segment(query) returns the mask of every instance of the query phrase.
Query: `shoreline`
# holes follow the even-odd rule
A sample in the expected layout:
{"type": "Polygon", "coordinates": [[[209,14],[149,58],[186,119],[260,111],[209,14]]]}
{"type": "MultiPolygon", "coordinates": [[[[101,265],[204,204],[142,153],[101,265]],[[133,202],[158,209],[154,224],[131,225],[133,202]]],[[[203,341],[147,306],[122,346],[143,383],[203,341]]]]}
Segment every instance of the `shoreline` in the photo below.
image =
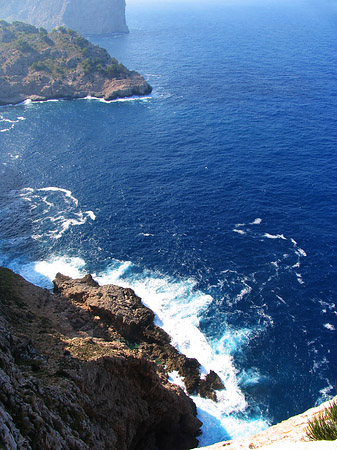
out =
{"type": "Polygon", "coordinates": [[[28,97],[25,99],[15,103],[11,102],[12,103],[3,103],[5,104],[0,103],[0,108],[23,106],[34,103],[34,104],[52,102],[67,101],[92,100],[107,104],[123,101],[149,100],[155,97],[151,96],[152,90],[149,94],[139,95],[135,94],[130,96],[120,97],[114,98],[116,99],[107,100],[103,97],[99,97],[88,95],[84,97],[66,97],[52,98],[37,100],[32,99],[28,97]]]}

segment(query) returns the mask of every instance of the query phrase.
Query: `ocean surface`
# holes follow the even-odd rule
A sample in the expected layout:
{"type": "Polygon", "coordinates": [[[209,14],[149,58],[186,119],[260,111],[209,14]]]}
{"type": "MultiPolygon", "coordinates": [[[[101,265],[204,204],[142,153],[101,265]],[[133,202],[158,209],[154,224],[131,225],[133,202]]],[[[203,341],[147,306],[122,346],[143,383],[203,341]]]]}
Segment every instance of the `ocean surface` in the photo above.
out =
{"type": "Polygon", "coordinates": [[[127,12],[130,35],[88,37],[130,68],[140,71],[154,88],[149,97],[107,102],[91,99],[22,104],[0,108],[0,264],[10,267],[35,283],[48,288],[57,271],[76,277],[91,271],[99,282],[131,286],[156,313],[156,322],[167,329],[178,349],[199,359],[204,369],[217,371],[227,388],[219,393],[218,403],[194,397],[203,426],[202,445],[253,433],[303,411],[335,394],[337,306],[337,2],[326,0],[239,0],[215,3],[128,4],[127,12]]]}

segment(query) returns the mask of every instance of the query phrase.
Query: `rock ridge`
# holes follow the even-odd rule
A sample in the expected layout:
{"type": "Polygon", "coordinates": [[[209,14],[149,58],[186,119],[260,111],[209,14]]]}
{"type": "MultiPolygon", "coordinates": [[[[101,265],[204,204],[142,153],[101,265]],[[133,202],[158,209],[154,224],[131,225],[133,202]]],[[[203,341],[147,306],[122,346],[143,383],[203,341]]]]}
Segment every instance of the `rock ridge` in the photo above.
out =
{"type": "Polygon", "coordinates": [[[151,93],[152,88],[138,72],[129,70],[115,59],[110,57],[107,51],[91,43],[75,31],[61,26],[49,33],[43,28],[38,29],[34,26],[17,21],[10,24],[3,20],[0,23],[0,104],[14,104],[29,99],[37,101],[62,98],[66,99],[81,98],[89,96],[102,98],[108,101],[118,98],[129,97],[135,95],[145,95],[151,93]]]}
{"type": "Polygon", "coordinates": [[[202,390],[210,397],[215,395],[215,387],[219,385],[216,374],[211,374],[209,382],[201,383],[195,369],[199,363],[179,354],[170,344],[170,337],[153,323],[153,312],[144,306],[132,290],[112,285],[99,286],[90,275],[76,281],[59,273],[54,282],[54,294],[31,284],[8,269],[0,268],[0,442],[6,450],[39,448],[73,450],[105,449],[114,450],[187,450],[196,446],[201,423],[197,418],[195,405],[182,389],[168,381],[168,370],[179,370],[189,389],[202,390]]]}

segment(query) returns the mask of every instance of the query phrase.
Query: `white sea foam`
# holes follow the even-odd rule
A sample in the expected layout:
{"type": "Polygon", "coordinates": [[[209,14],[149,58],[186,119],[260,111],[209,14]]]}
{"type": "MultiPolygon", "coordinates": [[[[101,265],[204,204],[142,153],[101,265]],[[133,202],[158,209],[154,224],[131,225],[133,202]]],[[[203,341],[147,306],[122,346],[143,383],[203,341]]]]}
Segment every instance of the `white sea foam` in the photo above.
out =
{"type": "Polygon", "coordinates": [[[168,374],[168,379],[170,382],[179,386],[186,392],[185,384],[184,383],[182,378],[179,374],[178,371],[173,371],[168,374]]]}
{"type": "Polygon", "coordinates": [[[233,231],[234,232],[238,233],[239,234],[244,235],[247,233],[243,230],[234,228],[233,231]]]}
{"type": "Polygon", "coordinates": [[[250,225],[258,225],[262,223],[262,218],[256,218],[252,223],[251,221],[250,225]]]}
{"type": "Polygon", "coordinates": [[[264,237],[271,239],[281,239],[286,240],[287,238],[282,234],[273,235],[268,233],[264,233],[264,237]]]}
{"type": "Polygon", "coordinates": [[[56,239],[60,239],[67,230],[73,226],[79,226],[85,224],[88,219],[95,220],[95,215],[93,211],[87,211],[83,212],[79,207],[79,203],[70,190],[51,186],[37,189],[25,188],[20,191],[20,197],[29,203],[32,214],[32,220],[34,227],[33,239],[38,240],[42,240],[50,238],[56,239]]]}
{"type": "Polygon", "coordinates": [[[301,274],[300,273],[296,273],[298,283],[302,285],[304,284],[304,282],[301,274]]]}
{"type": "Polygon", "coordinates": [[[128,102],[143,101],[147,101],[153,98],[151,97],[153,96],[134,96],[122,98],[118,98],[111,100],[106,100],[103,98],[91,96],[90,95],[76,100],[89,100],[89,101],[93,100],[108,104],[113,103],[128,102]]]}
{"type": "Polygon", "coordinates": [[[10,130],[14,128],[15,124],[19,123],[21,120],[25,120],[26,119],[22,117],[18,117],[18,118],[14,120],[7,118],[5,118],[3,114],[0,114],[0,123],[6,124],[6,127],[0,130],[1,133],[10,131],[10,130]]]}
{"type": "Polygon", "coordinates": [[[335,331],[335,326],[329,323],[325,323],[323,326],[327,329],[331,331],[335,331]]]}
{"type": "Polygon", "coordinates": [[[13,263],[10,268],[17,272],[27,280],[37,285],[49,289],[53,288],[52,281],[58,272],[74,278],[78,278],[82,277],[86,274],[85,269],[85,261],[78,257],[66,257],[56,256],[43,261],[39,261],[27,264],[19,264],[13,263]]]}

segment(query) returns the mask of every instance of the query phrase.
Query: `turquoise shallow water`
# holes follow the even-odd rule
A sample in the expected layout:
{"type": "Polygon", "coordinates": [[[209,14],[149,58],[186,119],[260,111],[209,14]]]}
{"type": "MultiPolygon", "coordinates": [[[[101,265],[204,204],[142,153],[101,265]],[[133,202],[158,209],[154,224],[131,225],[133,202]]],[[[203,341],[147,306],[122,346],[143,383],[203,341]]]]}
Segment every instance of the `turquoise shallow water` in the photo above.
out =
{"type": "Polygon", "coordinates": [[[92,41],[106,48],[124,64],[143,73],[154,88],[151,97],[108,103],[90,100],[31,103],[0,109],[0,261],[45,287],[58,270],[76,275],[90,271],[102,282],[115,282],[133,287],[156,312],[158,321],[172,336],[176,346],[191,356],[197,356],[205,368],[219,371],[226,386],[218,404],[196,399],[203,424],[202,444],[247,434],[307,409],[333,392],[336,373],[336,279],[337,231],[336,194],[337,190],[336,125],[336,10],[334,2],[249,2],[197,5],[185,4],[145,7],[133,5],[128,7],[129,36],[89,36],[92,41]]]}

